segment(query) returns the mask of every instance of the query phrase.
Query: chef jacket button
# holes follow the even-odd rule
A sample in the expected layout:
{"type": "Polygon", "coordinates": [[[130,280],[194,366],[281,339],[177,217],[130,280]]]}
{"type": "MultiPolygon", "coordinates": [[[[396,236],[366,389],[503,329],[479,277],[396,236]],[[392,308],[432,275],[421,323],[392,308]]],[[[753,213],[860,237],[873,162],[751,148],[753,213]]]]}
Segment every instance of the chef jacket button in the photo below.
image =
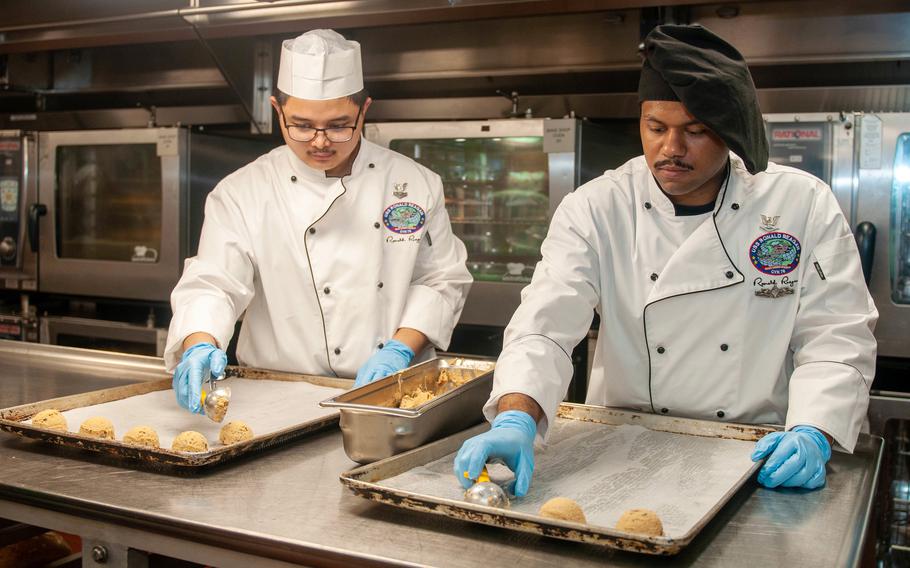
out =
{"type": "Polygon", "coordinates": [[[727,271],[726,270],[725,275],[728,279],[732,279],[734,276],[734,272],[732,271],[727,271]]]}
{"type": "Polygon", "coordinates": [[[733,203],[731,206],[732,209],[735,210],[739,210],[740,206],[738,203],[733,203]]]}
{"type": "Polygon", "coordinates": [[[323,292],[327,295],[331,293],[330,287],[326,286],[325,288],[324,286],[323,292]]]}
{"type": "Polygon", "coordinates": [[[660,411],[663,414],[667,414],[669,411],[669,409],[667,408],[661,408],[660,411]]]}
{"type": "Polygon", "coordinates": [[[663,346],[659,346],[656,350],[658,354],[664,354],[666,350],[665,349],[663,346]]]}
{"type": "Polygon", "coordinates": [[[370,163],[369,162],[368,167],[372,169],[373,168],[375,168],[375,164],[374,163],[370,163]]]}
{"type": "Polygon", "coordinates": [[[292,175],[290,179],[292,182],[296,182],[297,181],[297,177],[292,175]]]}
{"type": "Polygon", "coordinates": [[[310,227],[309,229],[309,233],[311,234],[315,234],[316,230],[314,227],[310,227]]]}
{"type": "Polygon", "coordinates": [[[716,414],[718,418],[722,418],[725,416],[725,412],[722,410],[718,410],[716,413],[716,414]]]}
{"type": "Polygon", "coordinates": [[[650,209],[652,208],[652,204],[650,202],[646,202],[645,201],[644,206],[646,209],[650,209]]]}
{"type": "Polygon", "coordinates": [[[383,343],[379,343],[377,346],[377,348],[381,350],[382,348],[383,350],[384,345],[383,343]]]}
{"type": "Polygon", "coordinates": [[[728,344],[724,343],[725,344],[721,344],[720,347],[721,351],[727,351],[729,348],[728,344]]]}
{"type": "Polygon", "coordinates": [[[379,229],[381,225],[380,224],[379,222],[375,222],[373,226],[375,227],[373,228],[379,229]]]}
{"type": "Polygon", "coordinates": [[[377,285],[379,289],[383,288],[384,285],[383,282],[379,282],[377,285]]]}
{"type": "Polygon", "coordinates": [[[658,279],[658,275],[657,273],[653,273],[650,275],[650,279],[653,281],[655,281],[658,279]]]}
{"type": "Polygon", "coordinates": [[[341,349],[337,347],[334,350],[334,354],[336,355],[340,355],[341,351],[341,349]]]}

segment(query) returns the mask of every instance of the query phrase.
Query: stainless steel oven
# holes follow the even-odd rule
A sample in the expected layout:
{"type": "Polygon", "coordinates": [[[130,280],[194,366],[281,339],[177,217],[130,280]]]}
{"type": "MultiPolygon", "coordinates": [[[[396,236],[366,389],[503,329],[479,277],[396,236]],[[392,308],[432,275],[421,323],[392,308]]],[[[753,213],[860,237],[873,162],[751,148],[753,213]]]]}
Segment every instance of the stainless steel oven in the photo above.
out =
{"type": "Polygon", "coordinates": [[[274,143],[206,135],[183,128],[152,128],[144,129],[44,132],[39,135],[38,210],[46,213],[40,220],[39,291],[106,298],[166,301],[181,272],[184,259],[196,252],[205,196],[221,178],[269,150],[274,143]]]}
{"type": "Polygon", "coordinates": [[[36,147],[34,134],[20,131],[0,131],[0,288],[11,290],[35,290],[37,286],[37,213],[35,205],[37,195],[35,170],[36,147]]]}
{"type": "Polygon", "coordinates": [[[868,227],[874,227],[875,247],[869,277],[869,288],[880,314],[876,329],[879,356],[910,358],[910,113],[891,113],[857,115],[856,151],[854,227],[866,223],[868,227]]]}

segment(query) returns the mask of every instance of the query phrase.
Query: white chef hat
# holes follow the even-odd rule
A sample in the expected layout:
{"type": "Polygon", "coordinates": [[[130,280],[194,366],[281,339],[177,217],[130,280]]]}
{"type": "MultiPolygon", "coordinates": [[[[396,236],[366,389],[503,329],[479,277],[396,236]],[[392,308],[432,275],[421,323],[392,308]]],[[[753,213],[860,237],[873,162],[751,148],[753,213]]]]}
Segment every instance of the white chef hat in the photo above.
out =
{"type": "Polygon", "coordinates": [[[292,97],[311,100],[327,100],[351,95],[363,90],[363,77],[359,42],[346,40],[343,36],[332,30],[317,29],[309,31],[291,40],[283,40],[277,86],[280,91],[292,97]]]}

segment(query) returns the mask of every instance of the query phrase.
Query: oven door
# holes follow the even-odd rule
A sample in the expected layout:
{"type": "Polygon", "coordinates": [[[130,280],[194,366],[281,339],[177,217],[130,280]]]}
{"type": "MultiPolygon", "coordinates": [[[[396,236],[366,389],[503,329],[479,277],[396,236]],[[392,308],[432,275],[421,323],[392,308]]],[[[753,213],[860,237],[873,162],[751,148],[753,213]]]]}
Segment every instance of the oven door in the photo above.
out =
{"type": "Polygon", "coordinates": [[[874,226],[875,245],[869,284],[869,288],[880,315],[875,331],[878,342],[878,355],[889,357],[910,357],[910,113],[883,113],[862,115],[858,121],[857,144],[857,180],[855,226],[867,222],[874,226]]]}
{"type": "Polygon", "coordinates": [[[48,211],[40,223],[40,291],[99,297],[165,301],[179,278],[184,223],[181,190],[185,176],[184,168],[187,143],[185,130],[163,128],[57,132],[41,133],[39,139],[39,200],[48,211]]]}

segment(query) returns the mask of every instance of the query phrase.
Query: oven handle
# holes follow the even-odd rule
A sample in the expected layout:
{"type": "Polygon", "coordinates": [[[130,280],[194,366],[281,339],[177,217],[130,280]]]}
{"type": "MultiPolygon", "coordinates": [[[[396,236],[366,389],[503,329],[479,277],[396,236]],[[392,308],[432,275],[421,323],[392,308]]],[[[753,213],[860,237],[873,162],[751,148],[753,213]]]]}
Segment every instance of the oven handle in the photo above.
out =
{"type": "Polygon", "coordinates": [[[874,224],[865,220],[857,225],[854,235],[858,248],[865,281],[868,287],[871,277],[874,256],[876,233],[876,228],[874,224]]]}
{"type": "Polygon", "coordinates": [[[47,214],[47,206],[43,204],[37,203],[31,205],[29,208],[28,231],[28,237],[31,250],[34,254],[38,252],[38,231],[39,217],[43,216],[47,214]]]}

